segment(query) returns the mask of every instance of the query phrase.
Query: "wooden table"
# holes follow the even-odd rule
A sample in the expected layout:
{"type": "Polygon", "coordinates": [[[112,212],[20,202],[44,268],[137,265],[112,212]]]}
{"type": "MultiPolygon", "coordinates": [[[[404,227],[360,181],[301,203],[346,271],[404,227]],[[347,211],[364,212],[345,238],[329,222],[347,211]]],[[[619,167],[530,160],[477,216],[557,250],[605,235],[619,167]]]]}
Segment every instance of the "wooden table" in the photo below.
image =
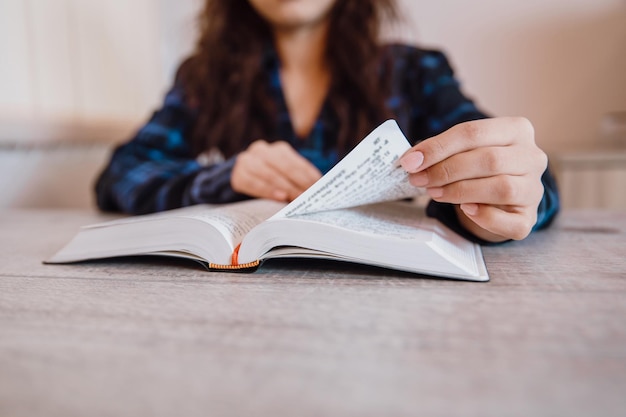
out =
{"type": "Polygon", "coordinates": [[[73,235],[79,225],[100,221],[104,216],[86,212],[58,211],[0,211],[0,416],[361,416],[626,416],[626,213],[567,212],[550,231],[537,233],[524,241],[483,249],[492,282],[474,283],[424,278],[372,268],[327,262],[274,261],[252,275],[208,273],[192,262],[148,258],[97,262],[68,266],[40,264],[73,235]]]}

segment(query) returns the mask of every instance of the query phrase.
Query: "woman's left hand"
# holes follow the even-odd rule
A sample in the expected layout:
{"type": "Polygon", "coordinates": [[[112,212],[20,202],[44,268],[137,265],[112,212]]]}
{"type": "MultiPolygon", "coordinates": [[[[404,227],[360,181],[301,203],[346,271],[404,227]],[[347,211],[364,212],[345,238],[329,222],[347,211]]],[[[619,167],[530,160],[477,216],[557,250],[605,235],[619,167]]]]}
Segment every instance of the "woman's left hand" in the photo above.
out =
{"type": "Polygon", "coordinates": [[[400,162],[404,169],[410,173],[409,180],[413,185],[426,188],[431,198],[436,201],[456,204],[457,214],[462,225],[471,232],[482,239],[495,242],[511,239],[521,240],[529,234],[537,219],[537,209],[544,192],[541,177],[547,166],[547,156],[535,143],[533,126],[527,119],[502,117],[461,123],[442,133],[419,143],[401,157],[400,162]]]}

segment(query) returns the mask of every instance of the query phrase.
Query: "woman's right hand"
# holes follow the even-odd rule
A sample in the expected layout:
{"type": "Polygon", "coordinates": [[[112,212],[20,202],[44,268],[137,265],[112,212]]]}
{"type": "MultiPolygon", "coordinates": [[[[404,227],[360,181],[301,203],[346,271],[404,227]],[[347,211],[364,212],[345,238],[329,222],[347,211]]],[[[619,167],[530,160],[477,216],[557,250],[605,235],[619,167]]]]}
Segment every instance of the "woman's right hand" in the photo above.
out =
{"type": "Polygon", "coordinates": [[[302,156],[287,142],[281,141],[269,143],[263,140],[257,140],[237,156],[231,178],[231,185],[234,191],[254,197],[271,199],[281,201],[292,201],[321,177],[321,173],[315,166],[302,156]]]}

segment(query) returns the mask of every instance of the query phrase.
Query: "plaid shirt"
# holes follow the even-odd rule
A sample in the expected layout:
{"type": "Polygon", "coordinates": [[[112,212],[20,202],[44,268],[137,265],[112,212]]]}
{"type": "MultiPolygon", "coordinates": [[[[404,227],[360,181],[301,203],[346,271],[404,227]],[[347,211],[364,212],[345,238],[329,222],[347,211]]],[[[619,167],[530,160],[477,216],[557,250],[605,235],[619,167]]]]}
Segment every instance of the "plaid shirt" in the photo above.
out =
{"type": "MultiPolygon", "coordinates": [[[[230,179],[236,156],[225,161],[209,161],[194,157],[191,150],[189,136],[196,117],[194,110],[185,102],[182,87],[175,85],[167,94],[163,105],[129,142],[118,147],[97,182],[96,189],[98,206],[103,210],[120,211],[136,214],[152,212],[201,203],[226,203],[248,198],[233,191],[230,179]]],[[[386,104],[407,137],[415,143],[438,134],[459,123],[487,117],[462,92],[445,55],[440,52],[425,50],[403,45],[388,45],[385,50],[391,58],[391,89],[386,104]]],[[[293,128],[281,85],[278,58],[273,50],[268,56],[265,66],[271,97],[277,105],[278,115],[275,132],[267,140],[285,140],[325,174],[339,159],[338,152],[327,145],[337,142],[336,118],[326,101],[308,138],[298,138],[293,128]]],[[[558,192],[552,176],[547,169],[542,178],[545,193],[538,210],[538,219],[535,229],[546,226],[556,215],[559,205],[558,192]]],[[[473,240],[459,225],[452,205],[431,201],[426,212],[437,218],[453,229],[473,240]]]]}

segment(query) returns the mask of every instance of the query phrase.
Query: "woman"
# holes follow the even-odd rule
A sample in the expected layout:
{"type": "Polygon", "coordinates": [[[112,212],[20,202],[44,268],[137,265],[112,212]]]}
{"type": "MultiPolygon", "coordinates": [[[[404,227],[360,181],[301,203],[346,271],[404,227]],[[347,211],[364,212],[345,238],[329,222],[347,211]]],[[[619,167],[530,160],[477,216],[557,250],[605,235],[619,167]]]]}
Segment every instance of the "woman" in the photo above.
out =
{"type": "Polygon", "coordinates": [[[401,45],[378,45],[380,21],[396,16],[394,0],[206,0],[197,51],[182,65],[163,106],[130,142],[118,148],[96,185],[99,208],[144,213],[200,203],[225,203],[252,197],[290,201],[317,180],[374,127],[386,119],[395,118],[409,139],[417,143],[400,161],[415,186],[426,187],[432,199],[427,212],[469,238],[484,243],[524,238],[533,230],[548,225],[558,210],[556,187],[546,167],[547,157],[535,144],[532,125],[524,118],[488,118],[461,92],[444,54],[401,45]]]}

